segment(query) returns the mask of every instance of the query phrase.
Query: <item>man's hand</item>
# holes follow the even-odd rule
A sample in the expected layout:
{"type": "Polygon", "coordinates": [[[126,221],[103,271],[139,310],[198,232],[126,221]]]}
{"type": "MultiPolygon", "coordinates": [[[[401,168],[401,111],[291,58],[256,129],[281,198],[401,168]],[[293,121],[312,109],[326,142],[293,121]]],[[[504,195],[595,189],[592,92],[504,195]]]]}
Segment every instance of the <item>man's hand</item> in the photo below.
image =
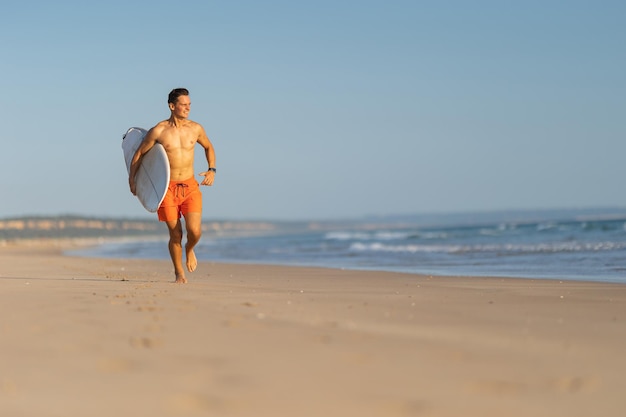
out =
{"type": "Polygon", "coordinates": [[[204,171],[206,172],[202,172],[198,175],[205,177],[201,183],[201,185],[212,186],[214,181],[215,173],[214,171],[204,171]]]}
{"type": "Polygon", "coordinates": [[[136,185],[135,180],[133,177],[129,177],[129,182],[130,190],[133,195],[136,195],[136,185]]]}

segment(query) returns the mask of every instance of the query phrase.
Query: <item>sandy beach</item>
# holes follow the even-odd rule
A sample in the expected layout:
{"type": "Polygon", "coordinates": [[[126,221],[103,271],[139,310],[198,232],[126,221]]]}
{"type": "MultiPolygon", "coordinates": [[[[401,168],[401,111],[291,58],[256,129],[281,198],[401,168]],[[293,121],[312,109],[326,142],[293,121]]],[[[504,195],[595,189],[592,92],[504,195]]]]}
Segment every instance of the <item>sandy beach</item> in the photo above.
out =
{"type": "Polygon", "coordinates": [[[623,382],[626,371],[626,285],[523,279],[436,277],[390,273],[307,268],[201,263],[187,285],[174,285],[170,261],[93,259],[63,256],[64,243],[8,244],[0,248],[0,415],[8,417],[127,416],[342,416],[623,416],[626,410],[623,382]]]}

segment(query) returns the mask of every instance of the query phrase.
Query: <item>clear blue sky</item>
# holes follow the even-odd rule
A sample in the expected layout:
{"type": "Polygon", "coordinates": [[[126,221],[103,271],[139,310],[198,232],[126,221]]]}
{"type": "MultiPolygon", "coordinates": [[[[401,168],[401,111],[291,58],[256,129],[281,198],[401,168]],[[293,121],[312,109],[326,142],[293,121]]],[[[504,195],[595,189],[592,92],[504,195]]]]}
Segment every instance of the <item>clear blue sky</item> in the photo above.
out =
{"type": "MultiPolygon", "coordinates": [[[[129,192],[120,137],[130,126],[150,127],[169,116],[167,93],[177,86],[191,89],[191,119],[203,124],[216,149],[218,172],[215,185],[204,190],[205,219],[329,219],[378,214],[444,212],[509,209],[626,206],[626,1],[396,1],[392,0],[242,1],[92,1],[16,2],[3,6],[0,16],[0,81],[3,94],[0,104],[0,216],[74,214],[135,217],[150,216],[129,192]]],[[[195,164],[198,173],[205,169],[199,147],[195,164]]]]}

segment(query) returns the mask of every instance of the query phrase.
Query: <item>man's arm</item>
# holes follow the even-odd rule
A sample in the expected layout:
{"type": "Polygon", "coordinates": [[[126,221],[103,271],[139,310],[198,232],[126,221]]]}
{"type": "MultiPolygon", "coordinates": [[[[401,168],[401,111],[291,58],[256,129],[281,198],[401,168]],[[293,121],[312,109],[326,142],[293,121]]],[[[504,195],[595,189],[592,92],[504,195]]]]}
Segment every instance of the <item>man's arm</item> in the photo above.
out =
{"type": "Polygon", "coordinates": [[[209,170],[198,174],[205,177],[201,184],[209,186],[213,185],[215,174],[216,165],[215,164],[215,155],[214,148],[205,131],[201,125],[200,128],[200,133],[197,141],[205,150],[205,154],[209,170]]]}
{"type": "Polygon", "coordinates": [[[133,195],[136,195],[136,186],[135,179],[141,160],[146,153],[155,145],[158,137],[158,133],[156,127],[149,130],[142,142],[135,153],[131,161],[129,173],[129,182],[130,190],[133,195]]]}

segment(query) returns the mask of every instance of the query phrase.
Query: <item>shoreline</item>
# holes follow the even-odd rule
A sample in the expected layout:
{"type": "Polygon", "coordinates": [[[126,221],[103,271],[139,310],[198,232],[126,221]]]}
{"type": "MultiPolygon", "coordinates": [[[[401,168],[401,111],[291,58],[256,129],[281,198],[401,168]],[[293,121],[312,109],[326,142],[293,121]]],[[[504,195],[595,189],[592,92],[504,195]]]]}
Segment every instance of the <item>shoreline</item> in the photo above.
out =
{"type": "Polygon", "coordinates": [[[90,258],[63,256],[63,250],[81,242],[37,242],[0,247],[0,320],[3,336],[0,342],[0,414],[20,416],[142,415],[163,416],[195,415],[236,416],[477,416],[621,416],[626,406],[621,387],[626,360],[621,353],[626,345],[626,288],[623,284],[522,278],[446,277],[374,271],[201,262],[186,285],[174,285],[170,261],[90,258]]]}
{"type": "MultiPolygon", "coordinates": [[[[199,262],[215,264],[236,265],[251,265],[275,267],[317,268],[334,270],[391,273],[404,274],[420,276],[468,278],[516,279],[533,280],[543,280],[575,282],[602,283],[621,285],[626,285],[626,281],[607,277],[595,279],[590,277],[583,277],[536,275],[528,275],[517,274],[511,275],[492,273],[468,273],[462,274],[445,271],[428,272],[405,270],[398,268],[385,269],[374,267],[328,266],[307,264],[271,262],[218,260],[208,260],[200,258],[199,262]]],[[[150,241],[167,242],[167,236],[156,236],[149,239],[138,237],[108,239],[95,239],[85,244],[78,244],[64,252],[64,256],[100,259],[124,259],[149,261],[156,260],[161,261],[170,259],[166,257],[136,257],[120,258],[109,256],[98,256],[88,252],[81,254],[80,252],[86,249],[95,248],[104,244],[121,244],[150,241]]]]}
{"type": "MultiPolygon", "coordinates": [[[[33,251],[38,255],[42,254],[56,256],[63,258],[89,261],[141,263],[154,262],[159,265],[171,266],[170,260],[163,258],[125,258],[86,256],[69,252],[76,251],[111,243],[122,243],[136,241],[142,242],[148,240],[162,241],[167,240],[167,236],[156,236],[148,238],[141,237],[100,238],[32,239],[14,240],[0,244],[0,260],[3,254],[25,254],[24,250],[33,251]]],[[[542,277],[485,275],[463,275],[428,273],[374,269],[341,268],[329,266],[297,265],[267,263],[215,261],[199,260],[199,264],[209,268],[219,266],[226,268],[236,268],[240,267],[249,268],[304,269],[352,273],[403,275],[423,279],[467,280],[502,281],[506,280],[528,282],[545,281],[562,283],[605,284],[626,288],[626,283],[610,281],[600,281],[585,279],[577,279],[542,277]]]]}

